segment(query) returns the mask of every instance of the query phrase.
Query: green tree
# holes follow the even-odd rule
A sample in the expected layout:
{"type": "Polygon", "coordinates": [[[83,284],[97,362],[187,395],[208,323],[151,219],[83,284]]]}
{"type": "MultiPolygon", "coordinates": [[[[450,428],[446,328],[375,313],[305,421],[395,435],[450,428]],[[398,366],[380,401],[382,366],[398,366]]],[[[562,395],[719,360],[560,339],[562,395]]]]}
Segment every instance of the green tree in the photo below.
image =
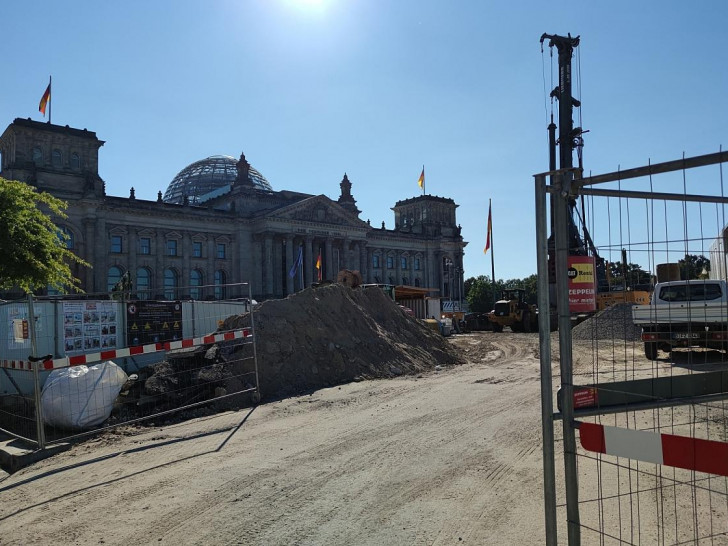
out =
{"type": "Polygon", "coordinates": [[[639,264],[627,263],[626,266],[620,261],[608,263],[608,271],[610,278],[610,287],[618,289],[623,288],[626,283],[627,288],[632,288],[636,285],[649,283],[651,278],[650,273],[644,270],[639,264]]]}
{"type": "Polygon", "coordinates": [[[709,259],[701,255],[696,255],[686,254],[684,259],[679,260],[678,263],[682,279],[688,280],[701,278],[702,270],[710,271],[710,263],[709,259]]]}
{"type": "MultiPolygon", "coordinates": [[[[464,284],[465,292],[465,298],[468,302],[470,311],[475,312],[485,313],[492,310],[494,301],[493,296],[493,285],[491,279],[486,276],[482,275],[477,277],[467,279],[464,284]]],[[[497,300],[504,286],[503,281],[496,281],[495,292],[497,300]]]]}
{"type": "Polygon", "coordinates": [[[27,292],[41,288],[52,287],[59,290],[71,289],[81,292],[79,280],[73,276],[70,266],[71,262],[89,266],[66,247],[66,235],[60,231],[54,223],[52,218],[65,219],[66,203],[44,192],[39,192],[31,186],[21,182],[0,178],[0,248],[2,252],[0,263],[0,290],[8,290],[17,287],[27,292]]]}

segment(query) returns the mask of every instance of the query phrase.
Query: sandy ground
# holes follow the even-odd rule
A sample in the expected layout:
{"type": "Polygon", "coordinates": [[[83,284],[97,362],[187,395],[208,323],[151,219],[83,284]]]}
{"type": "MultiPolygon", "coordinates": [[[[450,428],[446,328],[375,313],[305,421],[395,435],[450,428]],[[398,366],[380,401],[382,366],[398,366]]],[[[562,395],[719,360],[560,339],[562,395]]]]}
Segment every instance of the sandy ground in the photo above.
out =
{"type": "Polygon", "coordinates": [[[164,427],[123,430],[79,444],[71,450],[23,470],[0,482],[0,544],[258,544],[262,545],[355,544],[381,545],[502,544],[535,544],[544,542],[538,334],[476,332],[452,338],[469,363],[420,375],[353,383],[262,405],[254,409],[231,412],[164,427]]]}

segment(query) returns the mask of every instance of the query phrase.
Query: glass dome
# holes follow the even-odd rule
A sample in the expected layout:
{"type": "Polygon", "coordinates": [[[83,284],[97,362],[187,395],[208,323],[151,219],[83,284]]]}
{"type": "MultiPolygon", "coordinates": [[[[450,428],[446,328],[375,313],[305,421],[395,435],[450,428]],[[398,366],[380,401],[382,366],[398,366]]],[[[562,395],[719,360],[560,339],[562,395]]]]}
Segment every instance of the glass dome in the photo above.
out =
{"type": "MultiPolygon", "coordinates": [[[[163,202],[182,204],[186,195],[191,204],[196,204],[221,194],[228,190],[237,177],[237,166],[238,160],[230,156],[216,155],[190,164],[177,174],[165,191],[163,202]]],[[[267,179],[251,166],[249,172],[249,179],[256,188],[266,191],[273,191],[271,186],[267,179]]]]}

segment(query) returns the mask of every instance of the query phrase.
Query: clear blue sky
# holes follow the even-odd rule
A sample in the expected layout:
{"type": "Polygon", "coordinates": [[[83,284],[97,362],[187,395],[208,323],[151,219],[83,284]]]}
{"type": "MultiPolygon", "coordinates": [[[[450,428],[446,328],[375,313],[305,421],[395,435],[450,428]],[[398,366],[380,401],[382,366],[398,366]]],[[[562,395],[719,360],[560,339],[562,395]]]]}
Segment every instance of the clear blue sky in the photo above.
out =
{"type": "Polygon", "coordinates": [[[465,276],[490,275],[490,257],[483,254],[488,204],[492,198],[496,278],[524,277],[536,272],[533,174],[548,170],[547,127],[550,105],[547,95],[557,82],[556,61],[538,41],[542,33],[582,36],[575,63],[575,94],[582,102],[585,168],[595,174],[688,156],[713,153],[728,145],[728,2],[643,1],[575,2],[522,2],[399,0],[175,0],[107,2],[77,0],[72,2],[7,0],[0,5],[3,41],[0,123],[3,128],[18,116],[42,120],[37,104],[53,75],[52,123],[93,130],[106,143],[100,151],[100,172],[110,195],[126,196],[133,185],[137,198],[154,199],[185,165],[214,154],[245,156],[276,188],[339,197],[339,182],[346,171],[364,220],[393,227],[393,203],[420,194],[417,180],[424,163],[427,193],[454,198],[466,241],[465,276]]]}

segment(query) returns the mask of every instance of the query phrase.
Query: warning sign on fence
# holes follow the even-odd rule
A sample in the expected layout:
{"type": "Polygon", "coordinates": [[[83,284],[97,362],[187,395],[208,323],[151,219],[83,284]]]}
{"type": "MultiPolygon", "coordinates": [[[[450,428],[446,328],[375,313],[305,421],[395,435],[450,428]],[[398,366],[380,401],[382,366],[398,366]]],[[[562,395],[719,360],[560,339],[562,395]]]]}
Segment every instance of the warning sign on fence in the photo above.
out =
{"type": "Polygon", "coordinates": [[[182,306],[180,301],[168,302],[144,301],[140,300],[127,304],[127,346],[133,346],[170,341],[176,341],[182,339],[182,306]]]}

